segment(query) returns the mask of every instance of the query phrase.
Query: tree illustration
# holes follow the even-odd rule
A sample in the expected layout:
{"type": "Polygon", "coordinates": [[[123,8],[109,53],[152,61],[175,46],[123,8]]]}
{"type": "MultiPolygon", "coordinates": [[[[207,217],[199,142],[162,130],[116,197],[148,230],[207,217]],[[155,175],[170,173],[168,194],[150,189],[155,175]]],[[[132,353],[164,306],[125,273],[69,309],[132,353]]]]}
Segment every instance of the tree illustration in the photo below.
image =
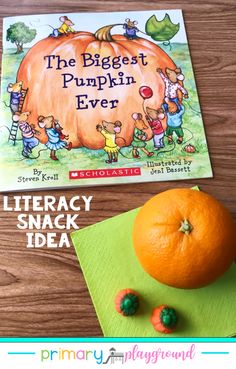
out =
{"type": "Polygon", "coordinates": [[[22,22],[18,22],[11,25],[10,26],[7,30],[6,40],[11,42],[15,44],[17,48],[16,54],[24,52],[23,51],[23,44],[31,42],[35,37],[37,33],[35,29],[31,29],[22,22]]]}

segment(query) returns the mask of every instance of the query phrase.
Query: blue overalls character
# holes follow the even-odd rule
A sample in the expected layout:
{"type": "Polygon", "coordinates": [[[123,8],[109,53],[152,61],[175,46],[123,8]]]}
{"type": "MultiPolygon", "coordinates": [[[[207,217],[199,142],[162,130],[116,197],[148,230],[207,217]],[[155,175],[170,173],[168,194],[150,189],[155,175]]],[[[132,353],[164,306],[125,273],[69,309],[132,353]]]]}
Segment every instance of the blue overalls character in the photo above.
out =
{"type": "Polygon", "coordinates": [[[125,30],[124,36],[131,40],[134,39],[138,38],[137,34],[135,34],[139,31],[137,27],[135,26],[139,23],[136,21],[132,21],[128,18],[127,18],[124,23],[123,27],[125,30]]]}

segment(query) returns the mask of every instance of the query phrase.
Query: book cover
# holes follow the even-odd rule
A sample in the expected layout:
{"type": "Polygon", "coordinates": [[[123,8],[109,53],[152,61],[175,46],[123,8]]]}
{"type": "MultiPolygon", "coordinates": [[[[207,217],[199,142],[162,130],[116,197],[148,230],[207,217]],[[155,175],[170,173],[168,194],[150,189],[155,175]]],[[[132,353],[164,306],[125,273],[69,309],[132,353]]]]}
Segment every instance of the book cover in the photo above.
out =
{"type": "Polygon", "coordinates": [[[64,187],[175,180],[212,177],[212,173],[204,128],[181,9],[159,11],[142,11],[102,13],[80,13],[35,15],[4,18],[1,91],[0,157],[1,182],[0,191],[23,190],[64,187]]]}

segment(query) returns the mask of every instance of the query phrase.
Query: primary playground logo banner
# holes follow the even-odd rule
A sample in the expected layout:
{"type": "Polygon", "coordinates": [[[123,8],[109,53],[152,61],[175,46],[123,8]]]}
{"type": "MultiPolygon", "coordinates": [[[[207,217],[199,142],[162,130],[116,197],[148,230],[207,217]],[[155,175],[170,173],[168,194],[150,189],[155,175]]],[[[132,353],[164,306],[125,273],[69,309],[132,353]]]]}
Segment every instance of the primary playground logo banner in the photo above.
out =
{"type": "Polygon", "coordinates": [[[69,369],[78,368],[90,369],[99,366],[103,366],[107,367],[111,366],[115,369],[132,368],[142,368],[147,365],[151,367],[155,367],[169,369],[198,369],[201,367],[208,369],[222,368],[224,366],[228,368],[233,368],[236,360],[236,339],[211,339],[189,339],[138,339],[134,340],[124,339],[84,339],[80,338],[60,339],[13,339],[0,339],[0,367],[15,369],[31,367],[35,369],[47,368],[58,369],[69,369]]]}
{"type": "Polygon", "coordinates": [[[114,363],[125,364],[131,362],[139,361],[145,364],[155,364],[163,360],[167,361],[171,360],[178,361],[190,361],[194,359],[195,355],[195,344],[192,344],[188,349],[187,347],[180,351],[176,350],[167,350],[157,346],[153,351],[147,351],[139,348],[139,347],[136,343],[130,350],[126,351],[118,351],[113,347],[110,348],[108,352],[105,350],[93,350],[81,349],[81,348],[77,350],[73,349],[63,349],[55,350],[41,349],[41,362],[56,361],[69,361],[74,360],[85,361],[89,361],[99,365],[104,364],[116,364],[114,363]]]}

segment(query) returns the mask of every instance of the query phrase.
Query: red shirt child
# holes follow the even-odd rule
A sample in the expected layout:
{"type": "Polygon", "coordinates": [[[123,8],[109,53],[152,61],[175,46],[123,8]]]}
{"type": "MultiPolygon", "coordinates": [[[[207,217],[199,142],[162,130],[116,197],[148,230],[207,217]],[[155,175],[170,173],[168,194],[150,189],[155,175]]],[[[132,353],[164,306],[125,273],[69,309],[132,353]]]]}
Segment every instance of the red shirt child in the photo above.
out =
{"type": "Polygon", "coordinates": [[[154,135],[158,135],[164,132],[164,131],[161,121],[158,119],[154,119],[156,120],[149,120],[149,124],[151,128],[154,135]]]}
{"type": "Polygon", "coordinates": [[[153,109],[148,107],[146,108],[147,114],[146,118],[148,122],[151,129],[152,129],[153,137],[154,149],[157,150],[161,149],[165,146],[164,141],[164,129],[161,122],[164,118],[164,112],[162,108],[157,109],[153,109]]]}

